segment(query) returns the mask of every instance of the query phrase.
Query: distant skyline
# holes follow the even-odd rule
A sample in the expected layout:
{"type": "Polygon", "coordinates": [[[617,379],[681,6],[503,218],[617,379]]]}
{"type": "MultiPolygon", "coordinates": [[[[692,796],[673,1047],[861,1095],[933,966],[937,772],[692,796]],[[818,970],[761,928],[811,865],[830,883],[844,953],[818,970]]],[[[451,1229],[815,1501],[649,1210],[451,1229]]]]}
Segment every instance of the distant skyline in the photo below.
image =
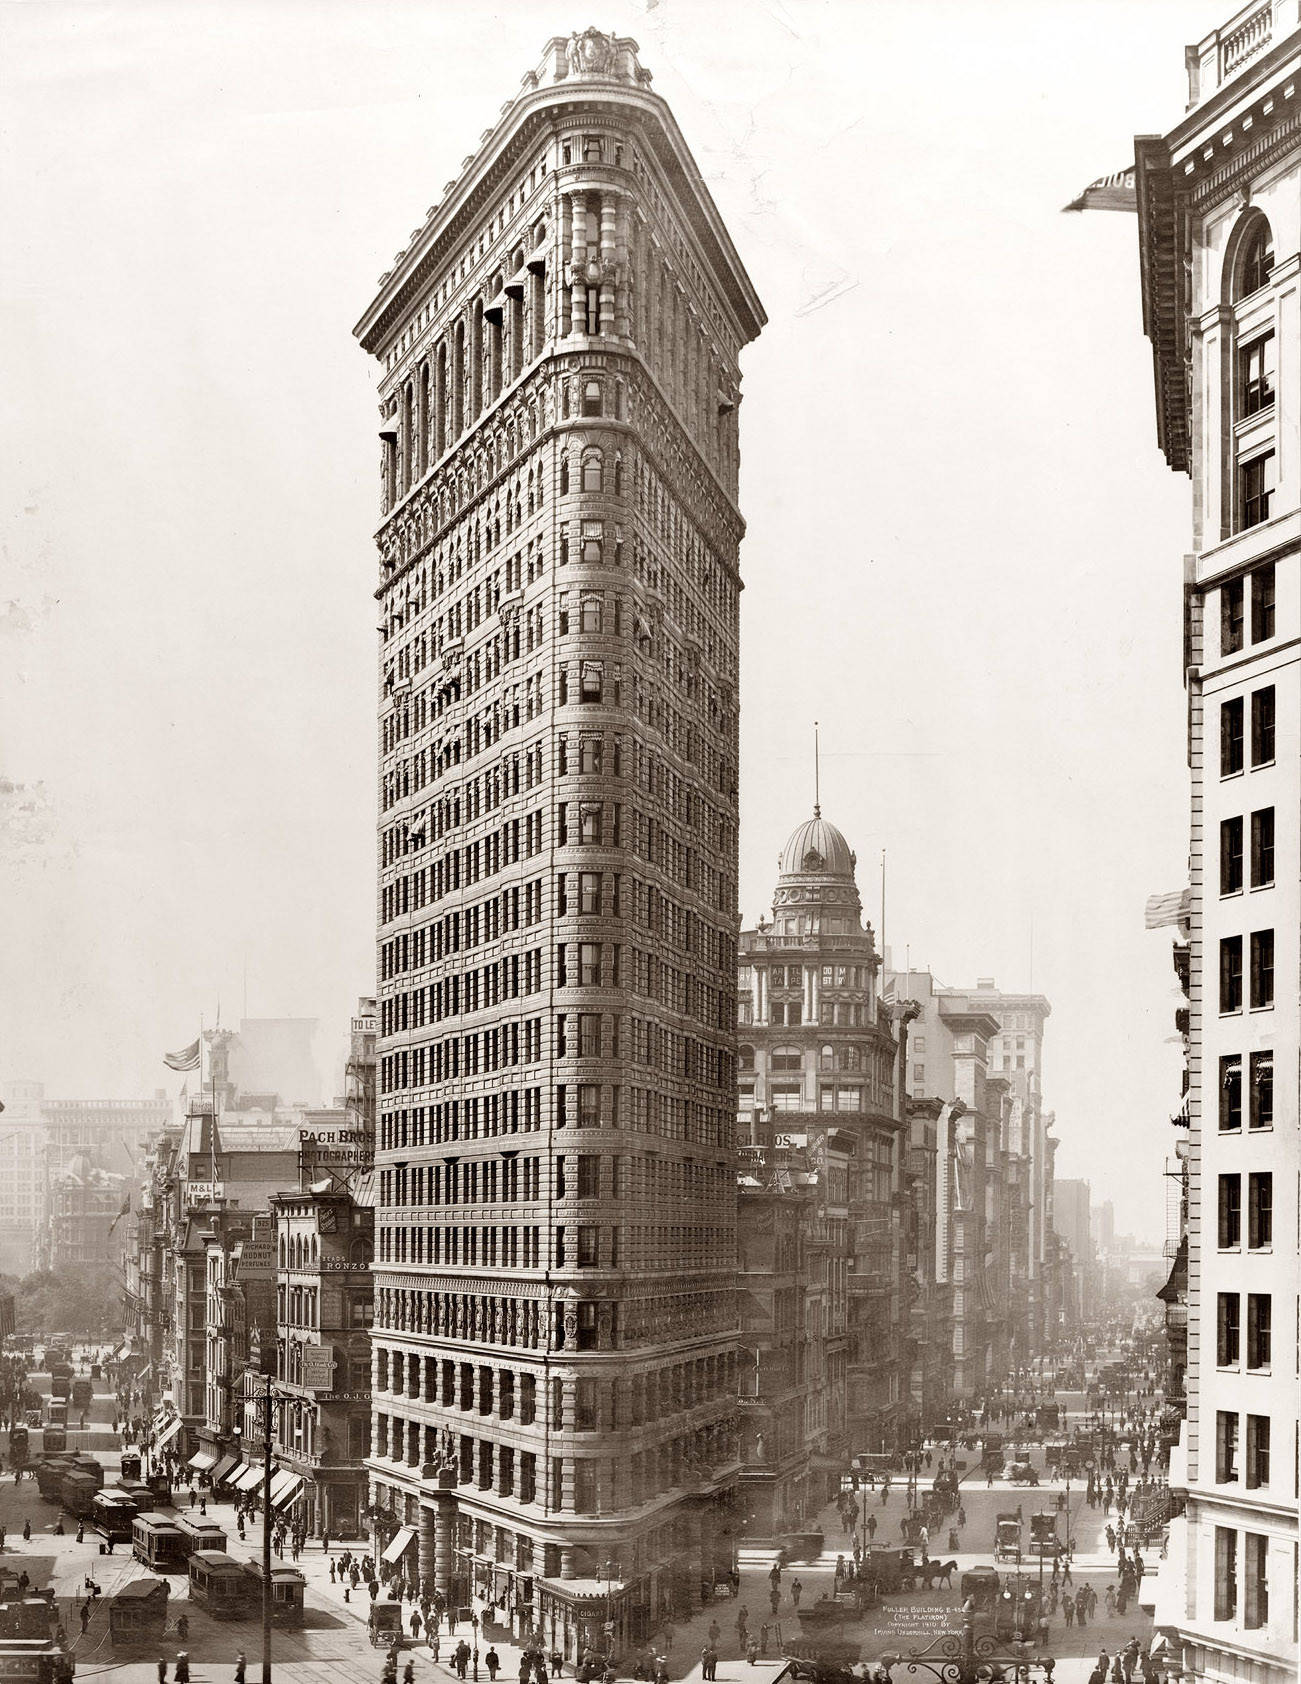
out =
{"type": "Polygon", "coordinates": [[[887,944],[953,987],[984,977],[1049,996],[1043,1099],[1057,1117],[1060,1169],[1115,1201],[1118,1228],[1155,1237],[1180,1081],[1169,932],[1143,932],[1144,899],[1187,879],[1179,588],[1189,492],[1158,455],[1132,216],[1059,213],[1085,182],[1130,161],[1133,134],[1165,129],[1183,108],[1183,48],[1228,15],[1218,4],[983,4],[614,0],[592,19],[529,0],[473,12],[414,0],[42,1],[0,6],[5,394],[2,403],[5,587],[0,593],[1,1081],[39,1079],[52,1095],[135,1096],[173,1082],[160,1060],[214,1014],[262,1016],[318,1017],[338,1045],[374,974],[375,530],[378,520],[375,374],[349,331],[375,285],[552,35],[588,24],[632,35],[691,147],[771,320],[742,363],[742,915],[747,926],[770,908],[779,848],[813,804],[812,721],[821,720],[823,810],[856,848],[864,908],[878,924],[880,851],[888,851],[887,944]]]}

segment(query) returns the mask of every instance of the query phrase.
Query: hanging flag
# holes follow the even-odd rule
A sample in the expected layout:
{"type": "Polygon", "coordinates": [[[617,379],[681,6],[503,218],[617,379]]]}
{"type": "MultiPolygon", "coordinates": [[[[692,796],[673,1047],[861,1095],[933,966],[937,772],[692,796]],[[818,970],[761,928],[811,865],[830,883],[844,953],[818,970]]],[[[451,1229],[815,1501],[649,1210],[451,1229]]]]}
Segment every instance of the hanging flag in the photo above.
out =
{"type": "Polygon", "coordinates": [[[129,1188],[120,1209],[110,1226],[109,1233],[111,1235],[120,1220],[125,1216],[129,1215],[131,1210],[131,1193],[129,1188]]]}
{"type": "Polygon", "coordinates": [[[190,1046],[180,1051],[164,1054],[164,1063],[173,1071],[187,1071],[200,1069],[200,1041],[197,1037],[190,1046]]]}

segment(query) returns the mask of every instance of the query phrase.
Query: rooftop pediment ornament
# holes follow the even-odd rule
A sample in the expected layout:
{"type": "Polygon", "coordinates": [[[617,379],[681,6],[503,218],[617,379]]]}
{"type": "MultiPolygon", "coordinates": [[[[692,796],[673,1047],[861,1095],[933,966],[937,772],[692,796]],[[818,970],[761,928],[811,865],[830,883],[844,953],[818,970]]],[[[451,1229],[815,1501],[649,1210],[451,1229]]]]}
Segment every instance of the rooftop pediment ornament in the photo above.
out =
{"type": "Polygon", "coordinates": [[[567,69],[570,75],[604,75],[609,73],[613,67],[616,51],[614,39],[590,27],[582,33],[574,32],[569,39],[566,56],[567,69]]]}

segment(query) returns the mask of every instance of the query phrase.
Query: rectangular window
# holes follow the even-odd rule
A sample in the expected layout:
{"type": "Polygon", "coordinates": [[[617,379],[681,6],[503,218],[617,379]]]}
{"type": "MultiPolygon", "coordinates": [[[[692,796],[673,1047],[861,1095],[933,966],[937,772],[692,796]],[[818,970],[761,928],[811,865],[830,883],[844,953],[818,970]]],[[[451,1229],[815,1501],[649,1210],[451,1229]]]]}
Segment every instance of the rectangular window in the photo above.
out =
{"type": "Polygon", "coordinates": [[[1271,563],[1255,569],[1251,575],[1251,636],[1253,644],[1273,638],[1276,630],[1275,566],[1271,563]]]}
{"type": "Polygon", "coordinates": [[[1245,1587],[1244,1628],[1259,1629],[1268,1625],[1269,1615],[1268,1570],[1268,1538],[1265,1534],[1244,1533],[1244,1546],[1246,1582],[1245,1587]]]}
{"type": "Polygon", "coordinates": [[[600,1056],[600,1016],[596,1014],[579,1014],[578,1019],[578,1042],[577,1055],[582,1058],[595,1058],[600,1056]]]}
{"type": "Polygon", "coordinates": [[[1269,1486],[1270,1435],[1270,1416],[1248,1414],[1247,1419],[1246,1444],[1246,1485],[1250,1488],[1269,1486]]]}
{"type": "Polygon", "coordinates": [[[585,987],[599,987],[601,980],[601,949],[598,943],[581,943],[579,947],[579,984],[585,987]]]}
{"type": "Polygon", "coordinates": [[[1252,932],[1250,939],[1250,1004],[1253,1009],[1260,1009],[1272,1006],[1274,1002],[1274,930],[1252,932]]]}
{"type": "Polygon", "coordinates": [[[593,1224],[579,1224],[577,1231],[577,1266],[581,1268],[597,1267],[599,1263],[599,1228],[593,1224]]]}
{"type": "Polygon", "coordinates": [[[1242,1006],[1242,970],[1243,944],[1241,936],[1221,938],[1220,953],[1219,1009],[1223,1013],[1240,1011],[1242,1006]]]}
{"type": "Polygon", "coordinates": [[[597,1498],[596,1462],[592,1461],[577,1461],[574,1466],[574,1506],[577,1513],[590,1514],[596,1512],[597,1498]]]}
{"type": "Polygon", "coordinates": [[[599,1175],[600,1159],[596,1154],[579,1154],[577,1161],[577,1175],[576,1196],[581,1199],[594,1199],[600,1196],[600,1179],[599,1175]]]}
{"type": "Polygon", "coordinates": [[[1219,1128],[1223,1131],[1240,1130],[1242,1122],[1242,1061],[1240,1055],[1221,1056],[1219,1063],[1219,1128]]]}
{"type": "Polygon", "coordinates": [[[1270,1294],[1253,1293],[1248,1295],[1247,1364],[1249,1370],[1268,1369],[1271,1364],[1272,1342],[1272,1298],[1270,1294]]]}
{"type": "Polygon", "coordinates": [[[1271,497],[1274,486],[1275,452],[1269,451],[1239,465],[1239,530],[1246,530],[1269,519],[1271,497]]]}
{"type": "Polygon", "coordinates": [[[1272,1051],[1261,1051],[1250,1054],[1249,1126],[1254,1129],[1273,1127],[1273,1064],[1272,1051]]]}
{"type": "Polygon", "coordinates": [[[800,1083],[770,1083],[770,1101],[773,1110],[779,1112],[799,1112],[802,1108],[802,1089],[800,1083]]]}
{"type": "Polygon", "coordinates": [[[1225,895],[1240,892],[1243,886],[1243,851],[1244,829],[1242,816],[1223,819],[1220,826],[1220,894],[1225,895]]]}
{"type": "Polygon", "coordinates": [[[1251,883],[1253,888],[1271,885],[1274,881],[1275,809],[1271,807],[1253,812],[1251,816],[1251,883]]]}
{"type": "Polygon", "coordinates": [[[1248,1179],[1248,1244],[1251,1249],[1269,1248],[1272,1244],[1272,1172],[1252,1172],[1248,1179]]]}
{"type": "Polygon", "coordinates": [[[1222,702],[1220,710],[1221,764],[1221,776],[1228,776],[1242,771],[1244,764],[1244,704],[1241,696],[1222,702]]]}
{"type": "Polygon", "coordinates": [[[598,915],[601,909],[601,877],[599,873],[584,872],[579,874],[579,912],[585,915],[598,915]]]}
{"type": "Polygon", "coordinates": [[[1221,625],[1220,638],[1221,655],[1230,655],[1243,649],[1244,633],[1244,582],[1239,578],[1225,583],[1220,590],[1221,625]]]}
{"type": "Polygon", "coordinates": [[[1237,1463],[1239,1418],[1236,1412],[1216,1411],[1216,1483],[1236,1483],[1239,1477],[1237,1463]]]}
{"type": "Polygon", "coordinates": [[[1271,332],[1240,348],[1238,355],[1238,369],[1239,389],[1238,415],[1240,419],[1252,416],[1274,404],[1275,337],[1271,332]]]}
{"type": "Polygon", "coordinates": [[[1218,1621],[1232,1620],[1237,1612],[1237,1532],[1231,1528],[1215,1527],[1215,1571],[1214,1618],[1218,1621]]]}
{"type": "Polygon", "coordinates": [[[1238,1364],[1240,1353],[1240,1299],[1237,1293],[1218,1293],[1217,1298],[1217,1365],[1224,1368],[1238,1364]]]}
{"type": "Polygon", "coordinates": [[[1253,767],[1273,762],[1275,755],[1276,690],[1272,685],[1252,693],[1251,705],[1252,761],[1253,767]]]}
{"type": "Polygon", "coordinates": [[[1241,1176],[1237,1174],[1221,1174],[1218,1179],[1218,1245],[1220,1249],[1232,1249],[1241,1245],[1241,1176]]]}

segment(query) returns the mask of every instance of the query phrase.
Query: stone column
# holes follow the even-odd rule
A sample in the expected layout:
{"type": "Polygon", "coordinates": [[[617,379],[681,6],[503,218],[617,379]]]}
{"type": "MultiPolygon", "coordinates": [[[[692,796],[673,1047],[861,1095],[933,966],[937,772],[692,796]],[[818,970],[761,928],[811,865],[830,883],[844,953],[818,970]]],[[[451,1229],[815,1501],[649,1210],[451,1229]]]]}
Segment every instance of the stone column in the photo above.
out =
{"type": "Polygon", "coordinates": [[[455,1497],[449,1492],[440,1492],[436,1501],[435,1522],[435,1562],[434,1577],[436,1588],[442,1591],[450,1600],[455,1566],[454,1544],[456,1511],[455,1497]]]}
{"type": "Polygon", "coordinates": [[[587,207],[583,194],[574,194],[571,201],[572,218],[571,267],[571,335],[583,335],[586,331],[587,289],[585,276],[587,261],[587,207]]]}
{"type": "Polygon", "coordinates": [[[629,223],[628,200],[621,194],[615,197],[616,212],[615,231],[615,250],[616,282],[614,300],[614,332],[621,338],[631,338],[629,223]]]}
{"type": "Polygon", "coordinates": [[[599,322],[600,331],[603,336],[613,335],[615,328],[615,285],[617,196],[606,192],[601,199],[600,226],[600,262],[602,279],[600,289],[599,322]]]}
{"type": "Polygon", "coordinates": [[[427,1585],[431,1587],[437,1583],[438,1554],[436,1544],[437,1529],[436,1510],[432,1507],[422,1504],[420,1511],[417,1541],[419,1578],[422,1589],[427,1585]]]}

